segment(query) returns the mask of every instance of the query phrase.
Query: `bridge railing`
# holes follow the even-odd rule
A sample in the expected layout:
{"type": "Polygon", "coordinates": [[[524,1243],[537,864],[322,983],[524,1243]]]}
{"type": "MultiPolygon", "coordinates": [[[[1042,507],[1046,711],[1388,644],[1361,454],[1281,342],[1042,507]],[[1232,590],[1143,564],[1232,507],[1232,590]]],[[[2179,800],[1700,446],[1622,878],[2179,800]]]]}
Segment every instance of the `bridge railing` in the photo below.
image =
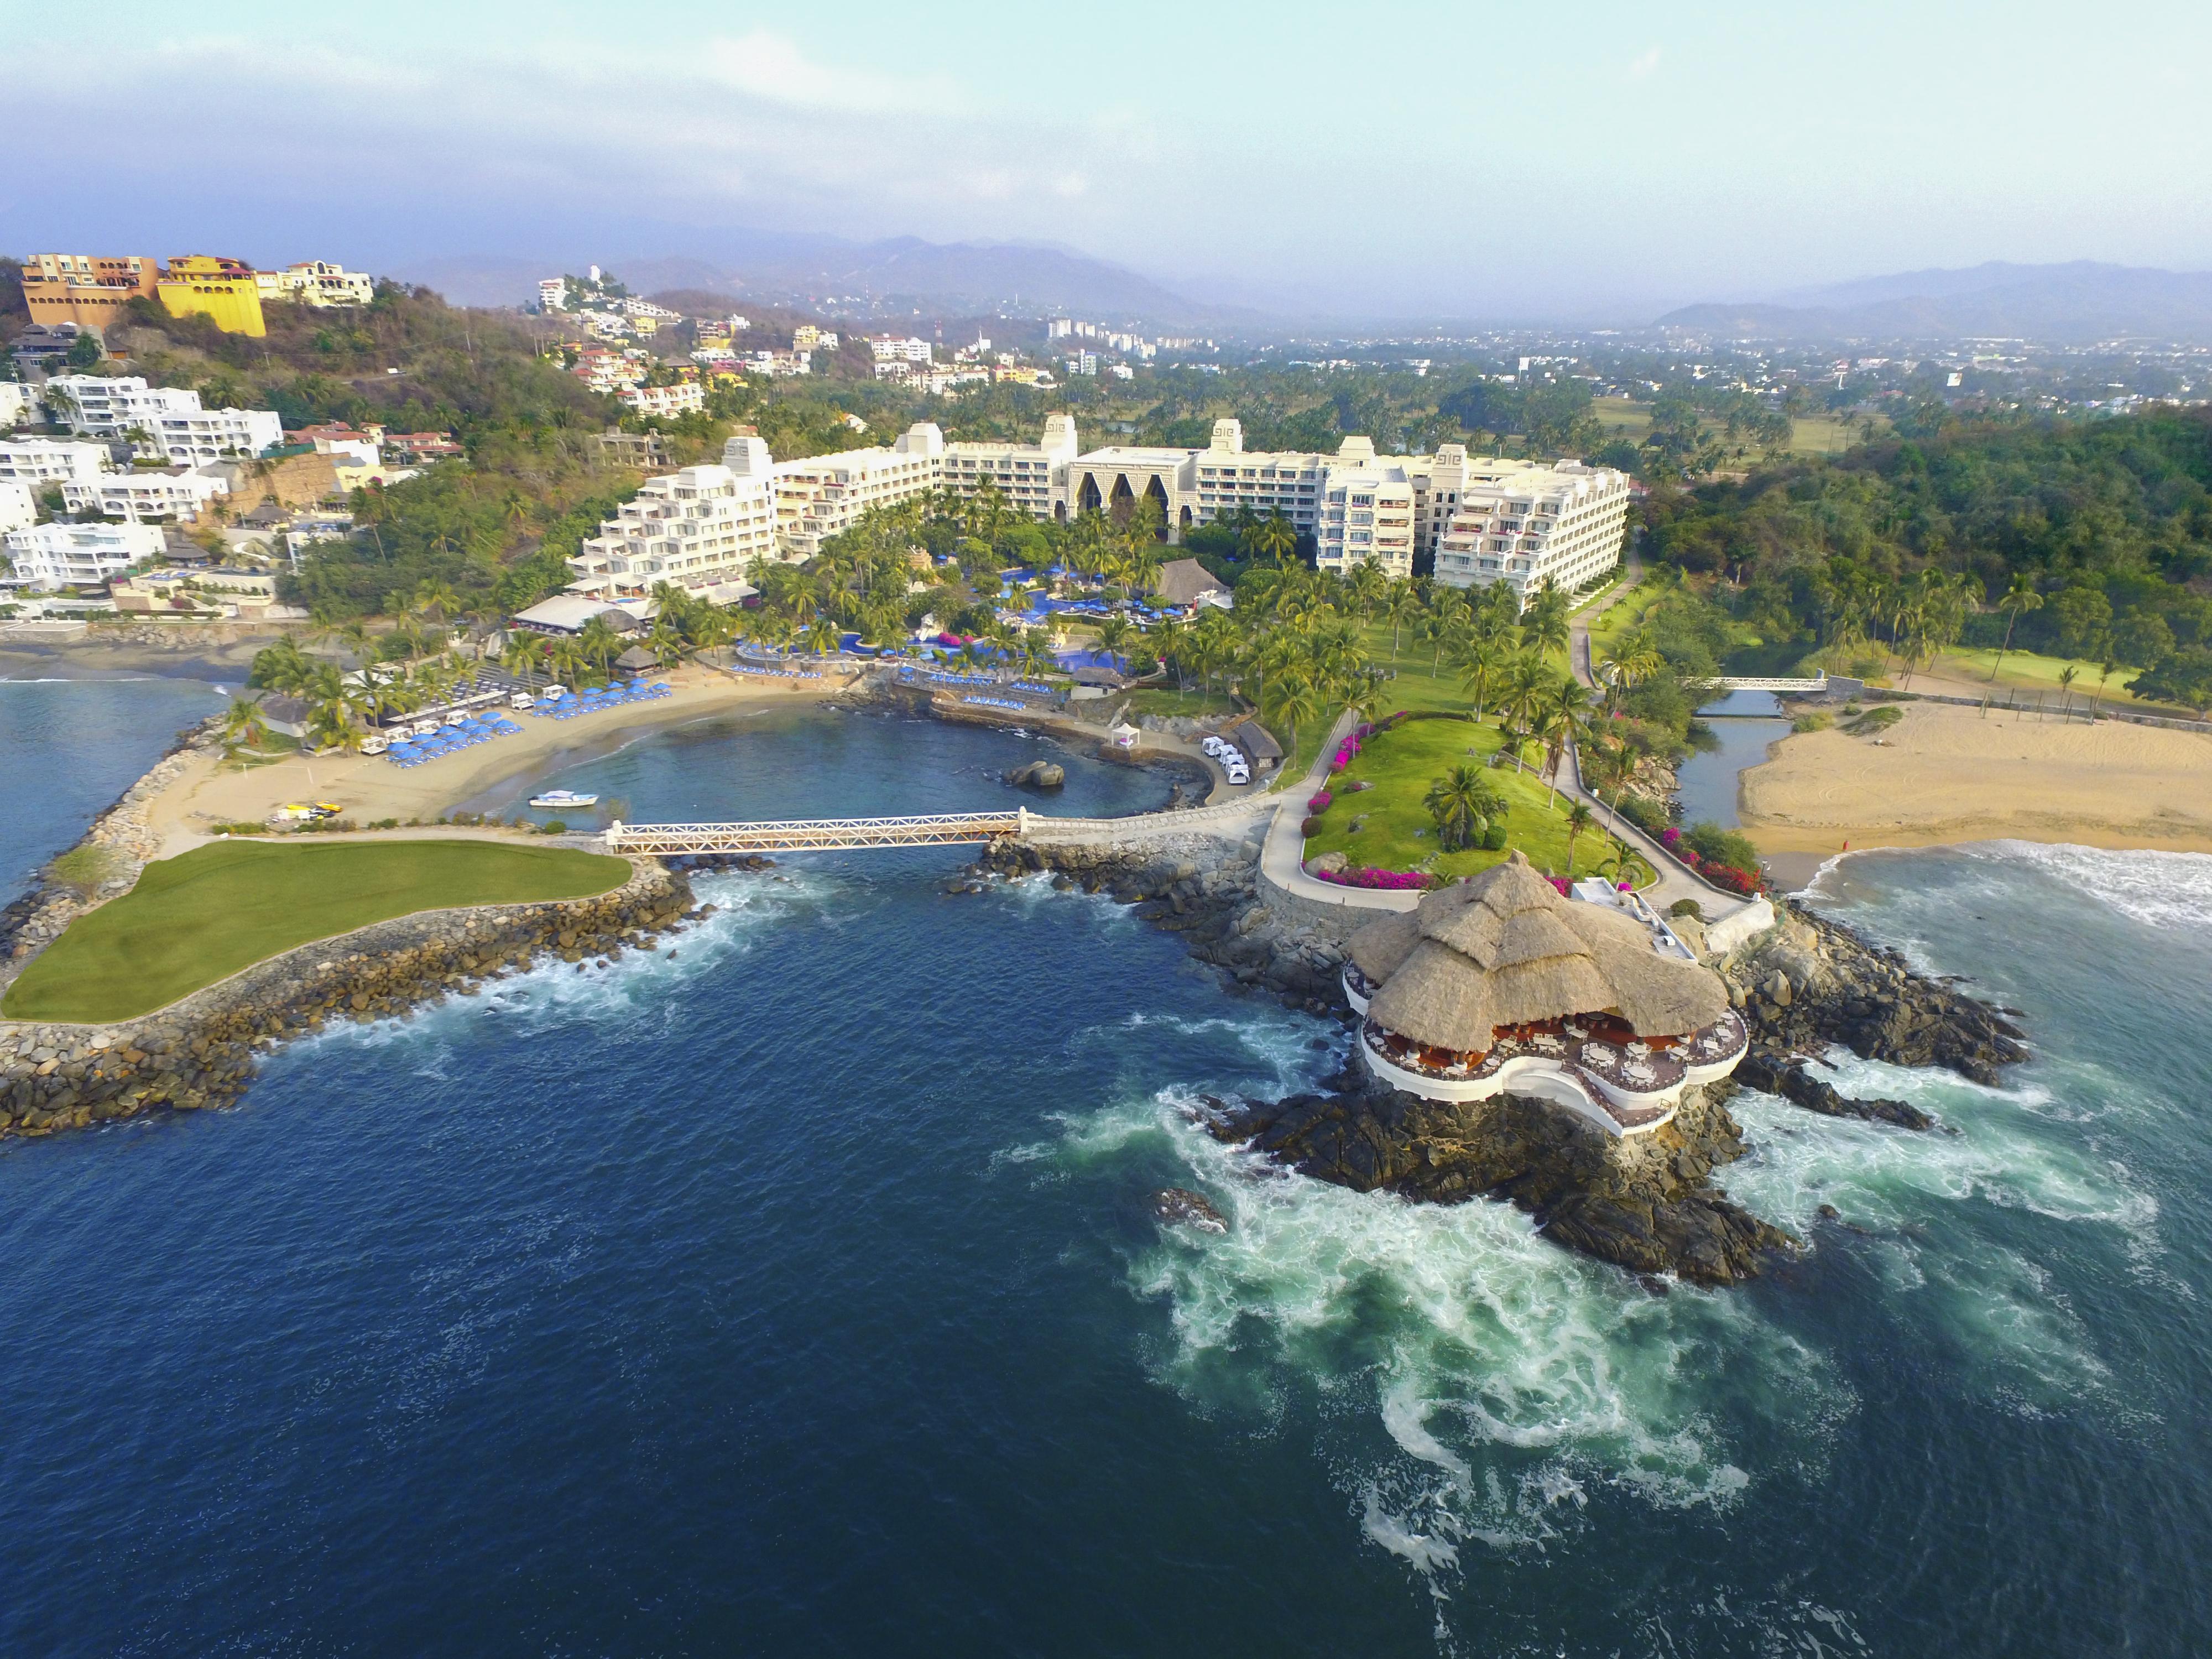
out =
{"type": "Polygon", "coordinates": [[[1826,690],[1828,678],[1825,672],[1814,678],[1750,678],[1723,677],[1718,683],[1728,690],[1762,690],[1774,692],[1819,693],[1826,690]]]}

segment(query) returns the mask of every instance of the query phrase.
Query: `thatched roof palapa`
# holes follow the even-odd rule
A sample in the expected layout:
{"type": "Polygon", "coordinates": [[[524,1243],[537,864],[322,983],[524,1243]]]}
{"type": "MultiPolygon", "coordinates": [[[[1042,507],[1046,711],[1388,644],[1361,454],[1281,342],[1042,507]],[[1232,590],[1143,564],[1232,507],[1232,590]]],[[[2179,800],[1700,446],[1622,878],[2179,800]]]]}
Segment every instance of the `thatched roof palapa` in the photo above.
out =
{"type": "Polygon", "coordinates": [[[1507,860],[1468,882],[1428,893],[1413,912],[1385,917],[1361,929],[1351,941],[1351,956],[1370,982],[1380,986],[1370,1004],[1370,1016],[1385,1027],[1428,1046],[1464,1052],[1487,1050],[1498,1027],[1587,1013],[1615,1012],[1642,1036],[1679,1036],[1711,1024],[1729,1006],[1719,977],[1698,964],[1656,954],[1644,927],[1625,914],[1567,900],[1516,851],[1507,860]]]}

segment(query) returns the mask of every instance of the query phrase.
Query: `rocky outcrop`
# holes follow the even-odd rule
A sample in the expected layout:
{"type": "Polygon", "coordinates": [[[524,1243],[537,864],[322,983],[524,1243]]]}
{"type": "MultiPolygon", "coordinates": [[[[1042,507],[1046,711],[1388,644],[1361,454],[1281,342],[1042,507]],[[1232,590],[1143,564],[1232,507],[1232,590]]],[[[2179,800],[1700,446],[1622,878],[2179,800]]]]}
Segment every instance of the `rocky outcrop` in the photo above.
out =
{"type": "Polygon", "coordinates": [[[1562,1245],[1641,1273],[1670,1273],[1699,1284],[1731,1285],[1756,1275],[1771,1253],[1794,1246],[1793,1237],[1741,1209],[1709,1183],[1711,1170],[1743,1153],[1741,1132],[1724,1108],[1696,1089],[1687,1091],[1674,1120],[1645,1135],[1615,1138],[1567,1108],[1510,1093],[1474,1103],[1438,1103],[1383,1087],[1350,1070],[1332,1080],[1329,1091],[1260,1104],[1229,1105],[1212,1100],[1209,1128],[1219,1139],[1248,1144],[1311,1176],[1361,1191],[1386,1190],[1429,1202],[1458,1202],[1486,1196],[1503,1198],[1534,1215],[1544,1235],[1562,1245]]]}
{"type": "Polygon", "coordinates": [[[1006,783],[1042,791],[1061,788],[1066,781],[1065,769],[1057,763],[1043,760],[1037,760],[1009,770],[1004,775],[1006,783]]]}
{"type": "Polygon", "coordinates": [[[686,918],[700,916],[684,878],[650,860],[636,860],[632,878],[613,892],[592,899],[440,911],[402,918],[287,952],[151,1016],[97,1027],[53,1024],[0,1023],[0,1136],[46,1133],[167,1107],[188,1109],[222,1105],[236,1097],[250,1079],[258,1054],[284,1040],[342,1021],[368,1021],[398,1015],[551,957],[578,964],[653,946],[686,918]]]}
{"type": "Polygon", "coordinates": [[[1267,992],[1314,1014],[1348,1016],[1339,982],[1344,958],[1341,948],[1310,925],[1279,916],[1263,902],[1258,883],[1258,843],[1193,836],[1152,852],[1128,853],[1076,844],[1036,843],[1003,839],[989,845],[977,861],[978,872],[1016,878],[1049,871],[1061,887],[1109,895],[1161,930],[1182,934],[1193,957],[1216,967],[1231,985],[1267,992]]]}
{"type": "Polygon", "coordinates": [[[1171,1187],[1160,1190],[1153,1195],[1152,1206],[1155,1217],[1165,1224],[1187,1226],[1197,1231],[1221,1234],[1228,1231],[1226,1220],[1212,1203],[1201,1194],[1183,1188],[1171,1187]]]}
{"type": "Polygon", "coordinates": [[[1731,1081],[1781,1097],[1805,1109],[1825,1115],[1881,1121],[1917,1131],[1930,1127],[1935,1121],[1927,1113],[1905,1101],[1884,1097],[1869,1099],[1844,1097],[1831,1085],[1812,1075],[1807,1062],[1754,1049],[1740,1062],[1731,1081]]]}
{"type": "Polygon", "coordinates": [[[1775,927],[1744,945],[1719,963],[1751,1025],[1754,1052],[1779,1055],[1814,1054],[1830,1044],[1840,1044],[1862,1057],[1909,1066],[1944,1066],[1980,1084],[1996,1085],[2001,1067],[2027,1059],[2025,1034],[1998,1010],[1942,981],[1914,972],[1898,951],[1867,942],[1847,927],[1791,901],[1781,913],[1775,927]]]}

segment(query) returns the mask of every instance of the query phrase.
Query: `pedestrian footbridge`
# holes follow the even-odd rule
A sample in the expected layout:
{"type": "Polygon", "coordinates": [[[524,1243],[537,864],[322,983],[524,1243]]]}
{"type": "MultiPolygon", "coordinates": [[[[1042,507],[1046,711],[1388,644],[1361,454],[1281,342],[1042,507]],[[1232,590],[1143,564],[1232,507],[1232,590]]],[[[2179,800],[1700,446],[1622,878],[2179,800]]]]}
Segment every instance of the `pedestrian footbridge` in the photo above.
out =
{"type": "Polygon", "coordinates": [[[696,823],[611,824],[604,836],[609,852],[666,855],[760,853],[970,844],[1024,832],[1030,817],[1025,808],[1011,812],[977,812],[860,818],[785,820],[696,823]]]}
{"type": "Polygon", "coordinates": [[[1727,691],[1750,690],[1809,695],[1821,694],[1828,689],[1828,677],[1824,672],[1815,678],[1722,678],[1717,684],[1727,691]]]}

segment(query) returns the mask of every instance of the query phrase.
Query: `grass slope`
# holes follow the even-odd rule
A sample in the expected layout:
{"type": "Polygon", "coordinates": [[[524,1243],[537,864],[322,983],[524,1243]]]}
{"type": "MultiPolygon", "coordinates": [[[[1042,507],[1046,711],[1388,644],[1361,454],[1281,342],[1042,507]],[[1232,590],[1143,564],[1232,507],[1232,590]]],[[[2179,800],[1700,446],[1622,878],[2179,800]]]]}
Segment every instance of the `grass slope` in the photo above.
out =
{"type": "MultiPolygon", "coordinates": [[[[1567,873],[1566,799],[1562,796],[1547,807],[1546,788],[1532,771],[1516,775],[1509,763],[1486,775],[1508,799],[1508,849],[1465,851],[1439,855],[1434,823],[1423,800],[1431,785],[1455,764],[1483,764],[1503,746],[1497,727],[1455,720],[1412,720],[1369,740],[1361,754],[1325,786],[1334,796],[1318,833],[1305,842],[1304,858],[1342,851],[1352,864],[1395,871],[1422,867],[1451,877],[1472,874],[1504,860],[1509,850],[1519,848],[1540,871],[1567,873]],[[1375,787],[1355,793],[1346,793],[1348,784],[1364,781],[1375,787]],[[1368,820],[1356,834],[1348,826],[1360,814],[1368,820]]],[[[1583,832],[1575,843],[1575,873],[1588,875],[1607,852],[1601,816],[1598,827],[1583,832]]],[[[1649,872],[1639,866],[1632,879],[1649,880],[1649,872]]],[[[1530,744],[1527,759],[1533,769],[1538,751],[1530,744]]]]}
{"type": "Polygon", "coordinates": [[[0,1012],[13,1018],[103,1023],[141,1015],[292,947],[415,912],[475,904],[577,898],[609,891],[628,878],[631,867],[623,860],[568,849],[470,841],[405,840],[302,845],[245,841],[216,842],[147,866],[131,891],[76,920],[9,988],[0,1012]]]}

